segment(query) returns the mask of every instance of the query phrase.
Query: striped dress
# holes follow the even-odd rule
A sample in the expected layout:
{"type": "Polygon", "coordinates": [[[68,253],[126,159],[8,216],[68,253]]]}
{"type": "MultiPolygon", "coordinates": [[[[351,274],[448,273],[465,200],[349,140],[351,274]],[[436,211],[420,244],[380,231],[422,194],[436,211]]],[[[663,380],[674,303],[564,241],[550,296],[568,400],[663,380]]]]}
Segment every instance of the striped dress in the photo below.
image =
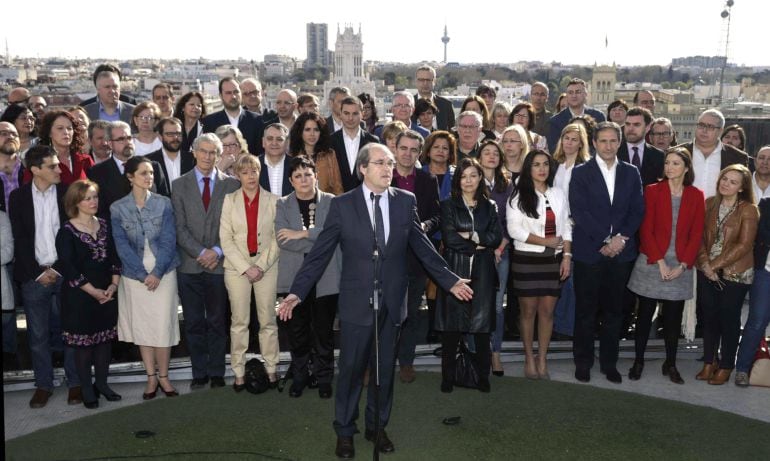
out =
{"type": "MultiPolygon", "coordinates": [[[[521,297],[529,297],[550,296],[559,297],[561,292],[560,267],[562,259],[562,252],[556,253],[554,249],[546,247],[543,253],[513,250],[511,266],[513,281],[514,295],[521,297]]],[[[546,198],[546,211],[545,238],[556,236],[556,217],[546,198]]]]}

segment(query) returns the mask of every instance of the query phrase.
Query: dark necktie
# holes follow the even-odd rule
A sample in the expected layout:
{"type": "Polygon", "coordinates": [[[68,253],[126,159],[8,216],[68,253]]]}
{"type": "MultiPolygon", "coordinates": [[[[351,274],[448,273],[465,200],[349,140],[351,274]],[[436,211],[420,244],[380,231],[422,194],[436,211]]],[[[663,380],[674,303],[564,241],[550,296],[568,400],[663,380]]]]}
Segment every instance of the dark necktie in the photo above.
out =
{"type": "Polygon", "coordinates": [[[203,205],[205,210],[207,211],[209,206],[211,197],[210,186],[210,177],[203,177],[204,185],[202,196],[203,205]]]}
{"type": "Polygon", "coordinates": [[[632,164],[638,168],[640,168],[641,164],[639,156],[638,148],[639,147],[635,146],[632,148],[633,150],[632,164]]]}
{"type": "Polygon", "coordinates": [[[374,209],[376,225],[375,226],[375,234],[378,248],[381,255],[382,255],[386,243],[384,226],[383,215],[379,203],[382,195],[375,195],[372,193],[374,200],[374,209]]]}

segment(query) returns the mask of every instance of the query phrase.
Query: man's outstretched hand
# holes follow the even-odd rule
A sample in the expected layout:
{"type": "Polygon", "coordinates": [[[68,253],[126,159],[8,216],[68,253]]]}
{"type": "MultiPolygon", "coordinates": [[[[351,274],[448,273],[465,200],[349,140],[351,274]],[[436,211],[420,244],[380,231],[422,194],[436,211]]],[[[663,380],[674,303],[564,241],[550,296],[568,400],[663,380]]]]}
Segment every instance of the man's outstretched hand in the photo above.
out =
{"type": "Polygon", "coordinates": [[[278,317],[283,321],[288,320],[292,318],[292,312],[294,308],[300,303],[300,299],[294,294],[290,294],[285,297],[279,306],[277,310],[278,317]]]}
{"type": "Polygon", "coordinates": [[[450,290],[453,295],[457,298],[463,301],[470,301],[473,295],[473,291],[469,285],[471,281],[470,279],[459,279],[455,284],[450,290]]]}

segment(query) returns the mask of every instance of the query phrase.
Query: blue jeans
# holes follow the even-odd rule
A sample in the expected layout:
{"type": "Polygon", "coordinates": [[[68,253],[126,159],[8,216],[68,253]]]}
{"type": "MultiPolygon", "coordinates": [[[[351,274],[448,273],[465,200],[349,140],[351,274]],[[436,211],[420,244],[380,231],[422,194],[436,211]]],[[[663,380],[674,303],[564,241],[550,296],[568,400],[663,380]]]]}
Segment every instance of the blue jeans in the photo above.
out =
{"type": "Polygon", "coordinates": [[[503,301],[507,285],[508,275],[510,267],[509,251],[505,250],[502,254],[502,258],[497,265],[497,270],[499,281],[499,287],[496,296],[496,318],[495,329],[492,335],[492,352],[500,352],[503,340],[504,330],[504,316],[503,301]]]}
{"type": "MultiPolygon", "coordinates": [[[[554,331],[563,335],[573,336],[575,323],[575,295],[573,277],[572,275],[563,282],[560,296],[554,310],[554,331]]],[[[571,270],[571,274],[574,274],[574,264],[572,264],[571,270]]]]}
{"type": "Polygon", "coordinates": [[[52,350],[64,349],[64,369],[68,387],[80,386],[80,381],[74,364],[74,349],[63,345],[60,331],[52,331],[51,325],[60,325],[60,299],[61,277],[56,283],[47,287],[33,280],[22,283],[22,297],[27,325],[27,331],[36,387],[45,390],[52,391],[54,387],[52,358],[51,354],[52,350]]]}
{"type": "Polygon", "coordinates": [[[753,283],[750,289],[750,308],[748,317],[744,327],[743,334],[738,353],[736,367],[737,372],[749,372],[752,365],[756,350],[761,339],[764,335],[767,327],[770,322],[770,273],[763,268],[755,270],[754,279],[753,283]]]}

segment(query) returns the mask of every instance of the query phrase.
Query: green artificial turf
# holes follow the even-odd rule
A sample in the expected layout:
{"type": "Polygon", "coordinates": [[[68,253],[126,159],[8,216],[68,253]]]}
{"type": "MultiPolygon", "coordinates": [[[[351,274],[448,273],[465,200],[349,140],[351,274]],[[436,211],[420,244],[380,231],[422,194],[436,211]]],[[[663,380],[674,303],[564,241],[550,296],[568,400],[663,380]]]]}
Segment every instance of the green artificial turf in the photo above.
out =
{"type": "MultiPolygon", "coordinates": [[[[770,459],[770,443],[766,443],[770,424],[703,407],[582,385],[511,378],[493,379],[491,394],[458,388],[451,394],[439,393],[439,373],[418,373],[418,379],[409,386],[396,382],[394,411],[388,430],[397,452],[381,457],[387,460],[632,459],[770,459]],[[457,426],[443,425],[442,420],[450,416],[462,417],[457,426]]],[[[229,387],[198,392],[173,399],[160,397],[153,401],[84,418],[6,442],[6,455],[9,460],[85,459],[300,460],[334,460],[333,400],[320,400],[313,389],[297,400],[275,391],[260,395],[236,394],[229,387]],[[134,436],[140,430],[154,431],[155,435],[141,440],[134,436]]],[[[357,459],[372,459],[371,445],[360,435],[355,437],[357,459]]],[[[359,429],[363,432],[363,405],[359,429]]]]}

